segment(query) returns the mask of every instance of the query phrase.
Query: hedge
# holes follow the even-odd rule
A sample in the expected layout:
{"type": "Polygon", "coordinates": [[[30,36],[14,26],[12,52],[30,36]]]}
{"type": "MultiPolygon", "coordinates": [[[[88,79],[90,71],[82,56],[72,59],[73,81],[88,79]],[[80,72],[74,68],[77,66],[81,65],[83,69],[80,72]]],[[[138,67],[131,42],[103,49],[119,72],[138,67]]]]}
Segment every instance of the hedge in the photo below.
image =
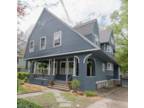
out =
{"type": "Polygon", "coordinates": [[[23,80],[26,82],[27,81],[30,74],[29,72],[18,72],[17,75],[18,75],[18,79],[23,80]]]}

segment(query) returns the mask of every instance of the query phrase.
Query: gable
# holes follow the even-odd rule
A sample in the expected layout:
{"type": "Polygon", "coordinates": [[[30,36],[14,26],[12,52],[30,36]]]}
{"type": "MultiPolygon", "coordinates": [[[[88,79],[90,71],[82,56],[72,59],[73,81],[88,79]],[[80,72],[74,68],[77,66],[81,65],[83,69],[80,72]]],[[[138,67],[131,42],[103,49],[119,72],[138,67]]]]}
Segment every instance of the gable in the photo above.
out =
{"type": "Polygon", "coordinates": [[[52,14],[46,9],[44,9],[33,30],[31,36],[30,36],[28,41],[27,46],[25,53],[25,59],[35,58],[45,56],[45,57],[48,56],[56,55],[66,53],[79,52],[85,50],[96,49],[98,48],[87,39],[83,36],[75,31],[52,14]],[[53,47],[53,36],[56,31],[62,31],[62,45],[59,47],[53,47]],[[41,51],[39,47],[40,41],[40,37],[42,36],[46,36],[46,40],[47,46],[46,44],[46,49],[41,51]],[[35,41],[34,50],[35,48],[34,52],[30,53],[29,52],[29,44],[30,40],[34,40],[35,41]]]}
{"type": "Polygon", "coordinates": [[[85,23],[80,24],[72,28],[74,29],[78,32],[84,36],[89,40],[96,45],[100,46],[99,45],[99,31],[98,24],[96,19],[89,21],[85,23]]]}

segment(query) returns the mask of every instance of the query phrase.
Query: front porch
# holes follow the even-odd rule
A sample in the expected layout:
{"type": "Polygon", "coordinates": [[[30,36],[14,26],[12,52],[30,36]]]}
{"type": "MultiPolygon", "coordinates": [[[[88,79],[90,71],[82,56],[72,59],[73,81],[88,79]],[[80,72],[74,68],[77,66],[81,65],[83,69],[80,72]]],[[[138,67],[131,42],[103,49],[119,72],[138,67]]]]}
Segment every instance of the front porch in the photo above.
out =
{"type": "Polygon", "coordinates": [[[51,81],[61,81],[67,84],[67,83],[73,79],[73,77],[75,77],[79,75],[79,63],[78,65],[79,60],[78,57],[74,56],[72,57],[67,57],[55,58],[39,59],[31,61],[30,61],[31,66],[29,67],[31,67],[30,72],[32,73],[30,77],[30,82],[32,83],[41,84],[39,85],[44,85],[48,86],[48,83],[51,81]]]}

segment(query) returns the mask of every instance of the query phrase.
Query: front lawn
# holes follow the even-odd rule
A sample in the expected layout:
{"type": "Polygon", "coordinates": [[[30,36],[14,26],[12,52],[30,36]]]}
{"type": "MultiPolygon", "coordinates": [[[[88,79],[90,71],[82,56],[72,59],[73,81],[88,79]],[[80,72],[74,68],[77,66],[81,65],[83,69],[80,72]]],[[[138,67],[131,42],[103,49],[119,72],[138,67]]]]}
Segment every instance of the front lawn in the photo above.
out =
{"type": "Polygon", "coordinates": [[[20,84],[18,85],[18,89],[17,90],[18,94],[21,94],[28,93],[41,91],[47,89],[46,87],[41,86],[27,83],[23,83],[25,84],[20,84]]]}
{"type": "Polygon", "coordinates": [[[44,108],[58,108],[58,105],[54,96],[53,93],[47,93],[45,94],[44,94],[36,96],[25,98],[25,99],[29,101],[37,104],[43,107],[44,108]]]}
{"type": "Polygon", "coordinates": [[[72,93],[66,92],[62,93],[62,94],[67,100],[72,101],[73,107],[73,108],[77,108],[76,107],[79,106],[78,108],[85,108],[96,101],[97,100],[101,99],[98,97],[93,98],[89,97],[76,95],[72,93]]]}
{"type": "MultiPolygon", "coordinates": [[[[97,100],[101,99],[98,97],[93,98],[84,96],[75,95],[71,93],[67,92],[65,92],[61,93],[62,97],[63,95],[65,99],[72,102],[72,108],[77,108],[77,106],[79,106],[78,108],[85,108],[96,101],[97,100]]],[[[56,99],[54,95],[52,95],[54,94],[50,92],[48,93],[36,96],[24,98],[27,100],[33,103],[37,103],[35,104],[42,106],[44,108],[59,108],[59,105],[56,101],[56,99]]]]}
{"type": "Polygon", "coordinates": [[[43,108],[41,106],[29,101],[22,99],[18,99],[17,102],[17,108],[43,108]]]}

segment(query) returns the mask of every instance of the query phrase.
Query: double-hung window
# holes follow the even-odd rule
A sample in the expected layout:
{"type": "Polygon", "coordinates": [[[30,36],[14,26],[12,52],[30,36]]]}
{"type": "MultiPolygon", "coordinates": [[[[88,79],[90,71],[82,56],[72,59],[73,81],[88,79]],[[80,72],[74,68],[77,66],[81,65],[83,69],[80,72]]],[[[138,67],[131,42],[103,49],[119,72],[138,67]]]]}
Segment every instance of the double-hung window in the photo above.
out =
{"type": "Polygon", "coordinates": [[[107,63],[107,70],[109,70],[113,71],[113,64],[111,63],[107,63]]]}
{"type": "Polygon", "coordinates": [[[53,47],[56,47],[61,46],[62,42],[61,44],[62,35],[62,31],[57,31],[59,32],[54,32],[53,47]]]}
{"type": "Polygon", "coordinates": [[[46,36],[42,36],[40,39],[40,50],[42,50],[46,49],[46,36]]]}
{"type": "Polygon", "coordinates": [[[34,52],[34,40],[31,40],[29,46],[29,52],[34,52]]]}

